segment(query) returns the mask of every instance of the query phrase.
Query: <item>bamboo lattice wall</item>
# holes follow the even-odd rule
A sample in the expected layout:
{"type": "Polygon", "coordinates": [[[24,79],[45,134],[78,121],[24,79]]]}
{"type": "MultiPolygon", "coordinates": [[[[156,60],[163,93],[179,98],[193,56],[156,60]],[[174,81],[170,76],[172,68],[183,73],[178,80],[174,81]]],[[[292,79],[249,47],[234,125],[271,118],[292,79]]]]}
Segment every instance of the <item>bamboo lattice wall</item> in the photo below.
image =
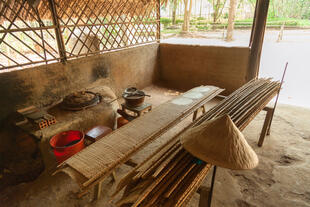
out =
{"type": "Polygon", "coordinates": [[[50,0],[0,0],[0,72],[44,63],[57,62],[61,61],[64,62],[69,59],[86,56],[146,43],[153,42],[159,39],[160,24],[159,19],[159,9],[160,5],[159,0],[50,0]]]}

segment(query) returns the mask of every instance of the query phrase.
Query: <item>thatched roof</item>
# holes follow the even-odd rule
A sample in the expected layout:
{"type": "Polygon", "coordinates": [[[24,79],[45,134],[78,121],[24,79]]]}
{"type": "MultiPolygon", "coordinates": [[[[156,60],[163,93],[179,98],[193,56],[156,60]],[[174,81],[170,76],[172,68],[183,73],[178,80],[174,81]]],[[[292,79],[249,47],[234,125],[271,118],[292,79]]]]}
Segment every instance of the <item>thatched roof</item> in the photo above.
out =
{"type": "MultiPolygon", "coordinates": [[[[100,17],[105,17],[108,13],[108,16],[130,15],[131,16],[139,15],[148,16],[149,13],[153,11],[156,6],[157,0],[54,0],[58,16],[66,19],[70,17],[73,18],[80,18],[81,15],[83,19],[89,17],[93,18],[100,17]]],[[[18,16],[24,20],[33,20],[38,19],[38,13],[40,18],[46,20],[48,19],[51,20],[51,14],[48,0],[0,0],[0,22],[9,19],[11,22],[14,18],[17,11],[18,12],[18,16]]]]}

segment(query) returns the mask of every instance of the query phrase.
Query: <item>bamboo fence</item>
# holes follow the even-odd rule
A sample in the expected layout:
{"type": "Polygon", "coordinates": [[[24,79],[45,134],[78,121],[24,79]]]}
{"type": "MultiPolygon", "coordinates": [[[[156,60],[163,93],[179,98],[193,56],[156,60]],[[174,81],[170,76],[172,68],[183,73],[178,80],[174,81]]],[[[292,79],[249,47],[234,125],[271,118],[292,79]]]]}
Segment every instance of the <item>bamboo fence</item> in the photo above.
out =
{"type": "Polygon", "coordinates": [[[137,45],[154,42],[159,39],[160,23],[160,0],[64,0],[0,0],[0,70],[16,68],[38,64],[61,61],[63,62],[71,58],[75,58],[92,55],[112,50],[125,48],[137,45]]]}

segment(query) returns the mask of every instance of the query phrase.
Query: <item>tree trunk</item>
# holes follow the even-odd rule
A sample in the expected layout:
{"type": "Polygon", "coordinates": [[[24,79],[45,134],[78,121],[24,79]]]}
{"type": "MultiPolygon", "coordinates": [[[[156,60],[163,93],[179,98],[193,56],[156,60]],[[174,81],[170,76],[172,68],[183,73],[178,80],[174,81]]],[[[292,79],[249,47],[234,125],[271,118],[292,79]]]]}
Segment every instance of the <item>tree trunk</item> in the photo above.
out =
{"type": "Polygon", "coordinates": [[[228,21],[227,32],[226,41],[232,41],[233,39],[234,22],[236,13],[236,10],[237,0],[230,0],[230,4],[229,13],[228,21]]]}
{"type": "Polygon", "coordinates": [[[227,0],[213,0],[212,2],[213,8],[213,29],[217,28],[216,27],[216,24],[221,16],[222,16],[223,10],[225,6],[227,0]]]}
{"type": "Polygon", "coordinates": [[[173,0],[173,4],[172,19],[172,24],[175,25],[176,23],[176,18],[177,4],[177,0],[173,0]]]}
{"type": "Polygon", "coordinates": [[[184,32],[189,32],[190,22],[190,18],[192,6],[192,0],[184,0],[185,7],[184,12],[184,20],[182,30],[184,32]]]}
{"type": "Polygon", "coordinates": [[[219,5],[218,7],[220,0],[217,0],[216,5],[214,1],[213,2],[213,11],[214,9],[213,18],[213,23],[215,24],[217,21],[218,12],[219,10],[219,5]]]}
{"type": "Polygon", "coordinates": [[[200,3],[200,8],[199,17],[202,17],[202,11],[203,5],[203,1],[201,0],[200,3]]]}
{"type": "Polygon", "coordinates": [[[191,0],[194,1],[194,12],[193,13],[194,17],[196,17],[197,5],[197,0],[191,0]]]}
{"type": "Polygon", "coordinates": [[[184,0],[184,17],[183,21],[184,19],[182,29],[183,32],[188,32],[189,29],[187,27],[187,23],[188,17],[187,19],[188,13],[187,9],[188,11],[188,1],[190,0],[184,0]]]}

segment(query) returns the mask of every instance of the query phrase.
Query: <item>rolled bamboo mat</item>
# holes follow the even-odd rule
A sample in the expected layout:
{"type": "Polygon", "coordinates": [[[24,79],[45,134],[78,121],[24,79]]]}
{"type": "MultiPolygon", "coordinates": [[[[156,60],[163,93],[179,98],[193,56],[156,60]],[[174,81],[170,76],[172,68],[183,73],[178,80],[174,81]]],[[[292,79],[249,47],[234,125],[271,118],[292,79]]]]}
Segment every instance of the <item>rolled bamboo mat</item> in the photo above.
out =
{"type": "Polygon", "coordinates": [[[211,168],[210,164],[202,162],[194,157],[183,149],[178,139],[179,135],[192,127],[219,116],[226,114],[230,116],[240,130],[243,130],[250,122],[269,102],[278,92],[280,88],[280,83],[267,79],[258,79],[249,82],[237,90],[184,129],[183,131],[170,139],[167,143],[163,145],[164,147],[157,151],[136,167],[121,180],[118,185],[114,194],[115,195],[125,188],[122,198],[115,203],[118,206],[163,206],[167,207],[180,206],[185,206],[199,187],[211,168]]]}

